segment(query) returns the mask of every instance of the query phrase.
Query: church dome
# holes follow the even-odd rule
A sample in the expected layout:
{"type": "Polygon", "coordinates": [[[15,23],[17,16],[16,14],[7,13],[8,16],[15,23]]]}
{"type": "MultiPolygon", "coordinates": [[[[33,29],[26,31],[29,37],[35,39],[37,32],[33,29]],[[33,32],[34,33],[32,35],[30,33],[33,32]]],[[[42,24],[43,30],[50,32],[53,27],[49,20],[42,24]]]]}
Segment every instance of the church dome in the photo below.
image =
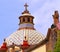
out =
{"type": "Polygon", "coordinates": [[[23,11],[21,16],[19,18],[19,28],[16,32],[12,33],[9,37],[6,38],[6,42],[8,46],[12,45],[13,42],[15,45],[23,45],[23,47],[26,42],[28,45],[33,45],[37,44],[43,40],[44,39],[43,35],[35,30],[34,25],[34,21],[33,23],[34,16],[31,15],[27,9],[28,5],[27,4],[23,5],[25,6],[25,10],[23,11]]]}
{"type": "Polygon", "coordinates": [[[29,45],[33,45],[37,44],[43,40],[44,38],[44,36],[40,33],[35,30],[29,29],[20,29],[22,30],[18,30],[10,35],[10,36],[6,38],[6,41],[8,46],[12,45],[12,43],[16,44],[17,45],[22,45],[23,43],[24,38],[26,35],[26,40],[27,40],[29,45]]]}

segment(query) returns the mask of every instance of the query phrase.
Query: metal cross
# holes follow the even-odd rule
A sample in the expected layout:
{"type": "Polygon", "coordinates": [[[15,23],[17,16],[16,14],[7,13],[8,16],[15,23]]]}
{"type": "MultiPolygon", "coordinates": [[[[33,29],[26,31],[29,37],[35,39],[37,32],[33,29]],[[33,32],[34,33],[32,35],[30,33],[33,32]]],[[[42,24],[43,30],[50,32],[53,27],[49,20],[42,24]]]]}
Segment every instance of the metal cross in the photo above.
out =
{"type": "Polygon", "coordinates": [[[26,11],[28,6],[26,2],[25,4],[24,7],[25,5],[25,9],[26,11]]]}

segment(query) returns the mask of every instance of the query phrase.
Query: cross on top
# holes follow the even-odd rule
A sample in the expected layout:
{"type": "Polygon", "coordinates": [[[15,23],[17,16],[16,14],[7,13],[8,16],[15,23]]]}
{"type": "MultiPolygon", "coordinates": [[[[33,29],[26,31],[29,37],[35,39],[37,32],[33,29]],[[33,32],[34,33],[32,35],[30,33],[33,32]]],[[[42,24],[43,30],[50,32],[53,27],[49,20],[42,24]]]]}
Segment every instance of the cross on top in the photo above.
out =
{"type": "Polygon", "coordinates": [[[26,11],[28,6],[26,2],[25,4],[24,7],[25,5],[25,9],[26,11]]]}

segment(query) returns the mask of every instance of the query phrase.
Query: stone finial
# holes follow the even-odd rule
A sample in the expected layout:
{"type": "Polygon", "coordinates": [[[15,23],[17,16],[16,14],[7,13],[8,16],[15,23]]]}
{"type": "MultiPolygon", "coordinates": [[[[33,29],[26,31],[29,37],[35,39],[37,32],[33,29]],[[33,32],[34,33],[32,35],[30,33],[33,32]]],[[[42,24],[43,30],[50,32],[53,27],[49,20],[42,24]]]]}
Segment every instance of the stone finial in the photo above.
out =
{"type": "Polygon", "coordinates": [[[24,37],[25,39],[26,41],[26,36],[24,37]]]}
{"type": "Polygon", "coordinates": [[[59,16],[59,14],[57,10],[56,12],[55,10],[54,15],[51,15],[55,18],[58,18],[59,16]]]}
{"type": "Polygon", "coordinates": [[[5,37],[4,40],[3,44],[7,44],[6,41],[5,37]]]}
{"type": "Polygon", "coordinates": [[[4,39],[4,43],[6,41],[5,37],[4,39]]]}

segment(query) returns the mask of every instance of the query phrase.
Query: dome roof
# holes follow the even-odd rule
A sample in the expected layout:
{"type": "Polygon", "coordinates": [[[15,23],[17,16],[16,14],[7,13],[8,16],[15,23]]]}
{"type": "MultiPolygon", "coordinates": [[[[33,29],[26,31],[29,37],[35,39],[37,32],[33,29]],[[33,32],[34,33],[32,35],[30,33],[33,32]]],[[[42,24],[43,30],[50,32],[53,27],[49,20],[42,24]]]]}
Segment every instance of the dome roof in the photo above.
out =
{"type": "Polygon", "coordinates": [[[17,45],[22,45],[23,43],[23,42],[25,35],[29,45],[32,45],[37,44],[44,39],[43,35],[35,30],[29,29],[20,29],[22,30],[18,30],[10,35],[10,36],[6,38],[6,41],[8,46],[11,45],[13,44],[11,43],[13,43],[17,45]]]}

